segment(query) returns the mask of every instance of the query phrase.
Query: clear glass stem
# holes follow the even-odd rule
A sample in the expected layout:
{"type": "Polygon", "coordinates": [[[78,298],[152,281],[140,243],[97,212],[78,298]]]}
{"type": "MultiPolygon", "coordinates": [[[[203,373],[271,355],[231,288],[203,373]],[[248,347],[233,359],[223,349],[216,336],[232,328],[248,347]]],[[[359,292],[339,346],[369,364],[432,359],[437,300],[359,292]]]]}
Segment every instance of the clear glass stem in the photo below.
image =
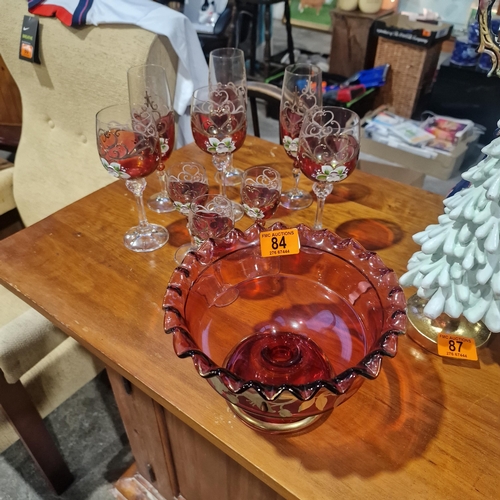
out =
{"type": "Polygon", "coordinates": [[[233,157],[232,153],[229,153],[228,155],[228,159],[227,164],[225,168],[226,174],[227,176],[227,173],[232,171],[233,169],[234,171],[233,162],[233,157]]]}
{"type": "Polygon", "coordinates": [[[191,231],[189,224],[189,220],[188,218],[187,224],[187,228],[190,238],[191,249],[192,248],[197,248],[198,246],[196,243],[195,239],[191,231]]]}
{"type": "Polygon", "coordinates": [[[332,192],[333,188],[333,183],[317,182],[313,183],[313,190],[317,197],[317,207],[314,225],[313,224],[313,229],[317,230],[322,228],[322,219],[325,202],[327,196],[332,192]]]}
{"type": "Polygon", "coordinates": [[[143,193],[145,189],[146,185],[146,180],[143,178],[137,178],[139,179],[127,180],[126,182],[126,186],[134,195],[136,201],[139,221],[139,226],[145,227],[149,224],[147,220],[143,199],[143,193]]]}
{"type": "Polygon", "coordinates": [[[160,182],[160,190],[163,195],[167,198],[168,198],[167,184],[167,177],[165,169],[161,170],[157,170],[157,175],[160,182]]]}
{"type": "Polygon", "coordinates": [[[292,195],[292,196],[300,192],[298,187],[301,171],[299,167],[298,166],[297,160],[295,158],[292,170],[292,174],[294,179],[294,186],[291,191],[292,195]]]}
{"type": "Polygon", "coordinates": [[[226,171],[228,167],[232,161],[232,155],[229,153],[224,153],[220,154],[216,154],[212,156],[212,161],[216,169],[220,172],[221,184],[220,183],[221,189],[221,195],[226,196],[226,171]]]}

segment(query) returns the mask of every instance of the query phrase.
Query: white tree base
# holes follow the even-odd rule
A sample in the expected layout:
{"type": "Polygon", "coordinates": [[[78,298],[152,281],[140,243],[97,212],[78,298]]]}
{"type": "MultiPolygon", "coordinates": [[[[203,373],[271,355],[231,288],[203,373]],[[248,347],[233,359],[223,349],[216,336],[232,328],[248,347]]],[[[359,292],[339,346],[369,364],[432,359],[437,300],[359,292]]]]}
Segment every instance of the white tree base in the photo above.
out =
{"type": "Polygon", "coordinates": [[[435,319],[431,319],[425,316],[423,311],[427,301],[419,297],[415,294],[407,301],[407,315],[410,322],[414,329],[410,328],[407,331],[407,335],[420,346],[434,354],[438,354],[437,343],[438,335],[441,333],[456,335],[474,339],[477,348],[486,345],[491,336],[491,332],[486,328],[482,322],[472,324],[462,316],[457,319],[450,318],[448,315],[444,314],[435,319]]]}

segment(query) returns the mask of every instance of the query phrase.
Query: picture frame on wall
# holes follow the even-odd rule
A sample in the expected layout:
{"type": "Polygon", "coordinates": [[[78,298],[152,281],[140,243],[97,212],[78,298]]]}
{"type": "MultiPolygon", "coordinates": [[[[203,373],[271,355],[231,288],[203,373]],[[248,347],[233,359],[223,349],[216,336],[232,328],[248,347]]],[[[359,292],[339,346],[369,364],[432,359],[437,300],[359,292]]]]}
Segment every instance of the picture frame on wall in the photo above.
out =
{"type": "Polygon", "coordinates": [[[336,5],[336,0],[289,0],[291,24],[294,26],[301,27],[326,32],[330,31],[331,27],[331,17],[330,12],[336,5]]]}

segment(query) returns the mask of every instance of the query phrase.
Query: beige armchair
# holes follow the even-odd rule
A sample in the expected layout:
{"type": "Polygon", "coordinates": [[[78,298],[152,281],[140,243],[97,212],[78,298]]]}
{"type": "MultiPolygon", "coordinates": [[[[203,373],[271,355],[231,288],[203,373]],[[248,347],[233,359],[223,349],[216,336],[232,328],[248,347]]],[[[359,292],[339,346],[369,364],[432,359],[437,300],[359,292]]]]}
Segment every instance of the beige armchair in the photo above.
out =
{"type": "MultiPolygon", "coordinates": [[[[0,52],[21,92],[23,111],[22,134],[14,165],[4,176],[13,178],[13,193],[10,181],[0,182],[0,200],[14,199],[25,226],[31,225],[61,208],[114,180],[100,166],[95,143],[95,113],[105,106],[127,100],[126,71],[131,66],[148,62],[163,65],[167,70],[171,90],[175,88],[177,58],[168,40],[136,27],[119,25],[72,29],[51,18],[40,18],[40,66],[18,59],[20,29],[27,7],[26,1],[10,1],[3,4],[0,19],[0,52]]],[[[61,492],[71,481],[71,476],[40,420],[96,375],[102,368],[102,364],[71,338],[46,320],[43,316],[4,288],[0,286],[0,404],[6,416],[0,419],[0,452],[15,441],[17,432],[56,491],[61,492]]],[[[57,248],[52,257],[57,260],[57,248]]]]}

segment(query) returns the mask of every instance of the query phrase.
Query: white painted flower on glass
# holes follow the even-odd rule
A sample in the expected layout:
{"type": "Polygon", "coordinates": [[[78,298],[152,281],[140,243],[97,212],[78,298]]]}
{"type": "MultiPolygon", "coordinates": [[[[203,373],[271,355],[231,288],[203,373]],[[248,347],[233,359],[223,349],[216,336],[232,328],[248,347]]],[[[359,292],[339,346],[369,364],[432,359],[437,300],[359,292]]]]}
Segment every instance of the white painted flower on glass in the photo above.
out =
{"type": "Polygon", "coordinates": [[[166,154],[169,150],[169,146],[167,141],[163,138],[160,138],[160,143],[161,153],[162,155],[166,154]]]}
{"type": "Polygon", "coordinates": [[[203,244],[205,240],[202,239],[197,236],[194,236],[193,239],[195,246],[198,247],[202,245],[202,242],[203,244]]]}
{"type": "Polygon", "coordinates": [[[210,153],[222,154],[223,153],[230,153],[234,151],[235,147],[234,143],[230,137],[226,137],[221,141],[215,138],[209,138],[210,145],[208,146],[207,151],[210,153]]]}
{"type": "Polygon", "coordinates": [[[299,139],[298,138],[294,139],[288,136],[284,136],[283,140],[283,144],[285,151],[295,157],[297,156],[298,147],[298,143],[299,139]]]}
{"type": "Polygon", "coordinates": [[[189,212],[190,203],[183,203],[176,201],[174,201],[174,209],[185,215],[187,215],[189,212]]]}
{"type": "Polygon", "coordinates": [[[253,208],[247,205],[248,204],[242,204],[243,208],[247,216],[248,216],[254,219],[263,219],[264,217],[264,213],[261,209],[257,208],[253,208]]]}
{"type": "Polygon", "coordinates": [[[320,182],[337,182],[341,181],[346,178],[348,174],[348,170],[345,166],[341,166],[323,165],[321,168],[321,173],[316,174],[316,179],[320,182]]]}
{"type": "Polygon", "coordinates": [[[121,167],[119,163],[115,162],[108,163],[104,158],[101,158],[101,162],[104,167],[108,172],[110,174],[115,177],[125,179],[129,179],[130,175],[125,172],[121,170],[121,167]]]}

